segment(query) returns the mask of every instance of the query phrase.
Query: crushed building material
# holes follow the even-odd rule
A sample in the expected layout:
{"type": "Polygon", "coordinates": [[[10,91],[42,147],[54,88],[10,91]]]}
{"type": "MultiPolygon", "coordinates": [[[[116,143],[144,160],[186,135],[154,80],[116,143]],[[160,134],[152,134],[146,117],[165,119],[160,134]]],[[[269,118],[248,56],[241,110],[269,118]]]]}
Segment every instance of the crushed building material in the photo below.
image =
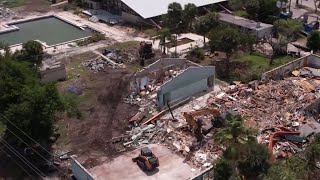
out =
{"type": "MultiPolygon", "coordinates": [[[[221,156],[225,147],[214,143],[213,138],[219,128],[215,127],[210,131],[203,135],[203,140],[198,142],[194,131],[188,124],[182,112],[200,111],[207,108],[216,108],[221,114],[225,114],[226,112],[239,114],[244,118],[244,122],[247,127],[251,127],[259,129],[258,142],[267,145],[276,158],[286,158],[303,151],[308,144],[311,135],[320,132],[320,124],[316,121],[319,119],[320,95],[320,82],[318,78],[316,70],[308,68],[301,68],[292,73],[292,76],[276,81],[271,80],[265,81],[254,81],[247,84],[236,82],[233,85],[209,92],[199,97],[190,99],[188,103],[172,110],[172,112],[162,111],[159,114],[155,109],[154,93],[162,83],[157,84],[157,81],[140,80],[139,90],[134,92],[126,101],[133,103],[138,102],[142,108],[141,112],[133,116],[131,120],[136,122],[132,128],[133,129],[126,134],[131,136],[123,142],[125,147],[136,147],[142,144],[151,143],[161,144],[168,147],[173,151],[184,156],[187,163],[201,170],[205,168],[221,156]],[[150,107],[154,110],[150,119],[146,121],[140,120],[141,114],[150,111],[150,107]],[[143,85],[142,81],[148,82],[146,86],[143,85]],[[141,94],[143,87],[145,93],[141,94]],[[305,73],[306,70],[309,74],[305,73]]],[[[204,121],[211,121],[213,117],[207,114],[201,114],[198,118],[204,121]]],[[[168,74],[176,72],[173,69],[166,71],[168,74]]]]}
{"type": "Polygon", "coordinates": [[[105,67],[109,67],[116,68],[123,67],[120,64],[118,65],[113,64],[100,57],[96,58],[93,59],[89,60],[88,60],[82,63],[82,66],[86,67],[91,70],[95,72],[104,71],[105,67]]]}

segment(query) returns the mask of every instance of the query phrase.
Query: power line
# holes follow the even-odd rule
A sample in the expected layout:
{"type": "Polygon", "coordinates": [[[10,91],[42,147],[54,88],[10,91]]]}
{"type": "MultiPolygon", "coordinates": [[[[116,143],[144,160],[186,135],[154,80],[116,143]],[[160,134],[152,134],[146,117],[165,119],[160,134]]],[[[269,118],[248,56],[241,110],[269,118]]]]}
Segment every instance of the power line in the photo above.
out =
{"type": "MultiPolygon", "coordinates": [[[[48,163],[50,164],[51,162],[43,156],[36,150],[31,146],[28,144],[17,135],[12,131],[8,128],[6,128],[7,130],[15,136],[26,145],[37,154],[48,163]]],[[[58,171],[66,176],[67,176],[67,175],[52,163],[53,167],[55,167],[58,171]]]]}
{"type": "Polygon", "coordinates": [[[3,139],[2,140],[3,143],[4,141],[4,145],[12,152],[29,167],[35,172],[36,172],[37,175],[44,177],[46,177],[45,174],[36,167],[22,155],[17,151],[7,142],[3,139]]]}
{"type": "Polygon", "coordinates": [[[21,165],[13,158],[12,158],[10,154],[6,152],[3,148],[0,147],[1,150],[12,160],[13,160],[14,163],[18,165],[21,169],[31,177],[33,176],[21,165]]]}
{"type": "MultiPolygon", "coordinates": [[[[38,143],[29,136],[23,131],[19,128],[7,118],[3,115],[0,113],[1,116],[3,117],[9,122],[16,128],[19,130],[30,139],[36,144],[38,145],[45,151],[50,155],[54,157],[54,155],[48,151],[38,143]]],[[[44,157],[37,151],[27,143],[23,140],[21,138],[8,128],[5,128],[9,131],[21,141],[37,154],[42,158],[48,163],[51,163],[49,160],[44,157]]],[[[62,174],[67,177],[69,176],[66,174],[52,163],[52,164],[55,169],[56,169],[62,174]]]]}
{"type": "Polygon", "coordinates": [[[37,142],[33,139],[27,134],[13,123],[7,118],[3,115],[0,113],[0,115],[4,118],[11,124],[20,131],[26,136],[34,143],[38,145],[45,151],[49,154],[53,156],[55,155],[52,154],[43,147],[37,142]]]}

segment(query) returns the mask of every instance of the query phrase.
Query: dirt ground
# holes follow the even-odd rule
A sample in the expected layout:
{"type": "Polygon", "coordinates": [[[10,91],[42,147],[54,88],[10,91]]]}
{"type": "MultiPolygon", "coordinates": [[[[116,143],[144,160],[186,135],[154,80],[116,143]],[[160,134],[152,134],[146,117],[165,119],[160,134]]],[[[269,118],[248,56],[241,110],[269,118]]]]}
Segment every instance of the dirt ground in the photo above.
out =
{"type": "Polygon", "coordinates": [[[23,13],[27,13],[27,14],[34,11],[37,12],[49,12],[51,9],[50,5],[52,4],[47,0],[25,0],[25,3],[24,1],[23,6],[12,8],[15,12],[23,13]]]}
{"type": "Polygon", "coordinates": [[[94,73],[84,67],[81,66],[81,62],[85,59],[79,57],[92,58],[91,54],[85,53],[74,58],[67,64],[68,74],[73,73],[69,80],[59,83],[60,91],[64,92],[69,86],[76,86],[81,89],[82,93],[79,97],[80,102],[79,106],[82,116],[80,119],[63,117],[58,121],[59,128],[61,132],[61,136],[56,145],[58,150],[71,150],[72,154],[76,154],[80,162],[87,168],[94,166],[101,163],[106,160],[110,160],[119,154],[119,152],[122,148],[117,144],[110,143],[112,138],[122,135],[128,127],[128,120],[137,113],[139,107],[127,104],[122,101],[127,94],[129,92],[127,91],[130,79],[134,75],[125,69],[120,69],[106,68],[104,72],[94,73]],[[74,76],[75,73],[79,75],[74,76]]]}

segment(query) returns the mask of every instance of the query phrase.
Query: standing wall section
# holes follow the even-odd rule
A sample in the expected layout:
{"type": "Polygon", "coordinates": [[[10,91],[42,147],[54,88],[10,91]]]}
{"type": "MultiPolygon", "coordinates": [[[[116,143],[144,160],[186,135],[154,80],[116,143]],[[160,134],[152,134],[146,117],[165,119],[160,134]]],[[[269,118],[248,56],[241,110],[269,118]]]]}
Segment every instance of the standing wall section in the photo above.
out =
{"type": "Polygon", "coordinates": [[[73,176],[77,179],[75,180],[94,180],[93,176],[78,162],[75,158],[71,156],[71,168],[73,176]]]}

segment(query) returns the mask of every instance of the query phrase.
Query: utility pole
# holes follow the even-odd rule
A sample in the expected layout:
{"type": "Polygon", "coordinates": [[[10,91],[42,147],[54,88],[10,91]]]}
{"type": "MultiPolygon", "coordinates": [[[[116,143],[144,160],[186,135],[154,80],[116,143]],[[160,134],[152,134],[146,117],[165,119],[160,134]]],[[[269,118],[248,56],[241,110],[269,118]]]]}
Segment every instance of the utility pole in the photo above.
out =
{"type": "Polygon", "coordinates": [[[291,11],[291,0],[289,0],[289,14],[291,11]]]}
{"type": "Polygon", "coordinates": [[[181,20],[177,25],[176,23],[176,28],[175,41],[175,55],[177,55],[177,46],[178,40],[177,42],[178,34],[178,29],[179,25],[183,22],[181,20]]]}

